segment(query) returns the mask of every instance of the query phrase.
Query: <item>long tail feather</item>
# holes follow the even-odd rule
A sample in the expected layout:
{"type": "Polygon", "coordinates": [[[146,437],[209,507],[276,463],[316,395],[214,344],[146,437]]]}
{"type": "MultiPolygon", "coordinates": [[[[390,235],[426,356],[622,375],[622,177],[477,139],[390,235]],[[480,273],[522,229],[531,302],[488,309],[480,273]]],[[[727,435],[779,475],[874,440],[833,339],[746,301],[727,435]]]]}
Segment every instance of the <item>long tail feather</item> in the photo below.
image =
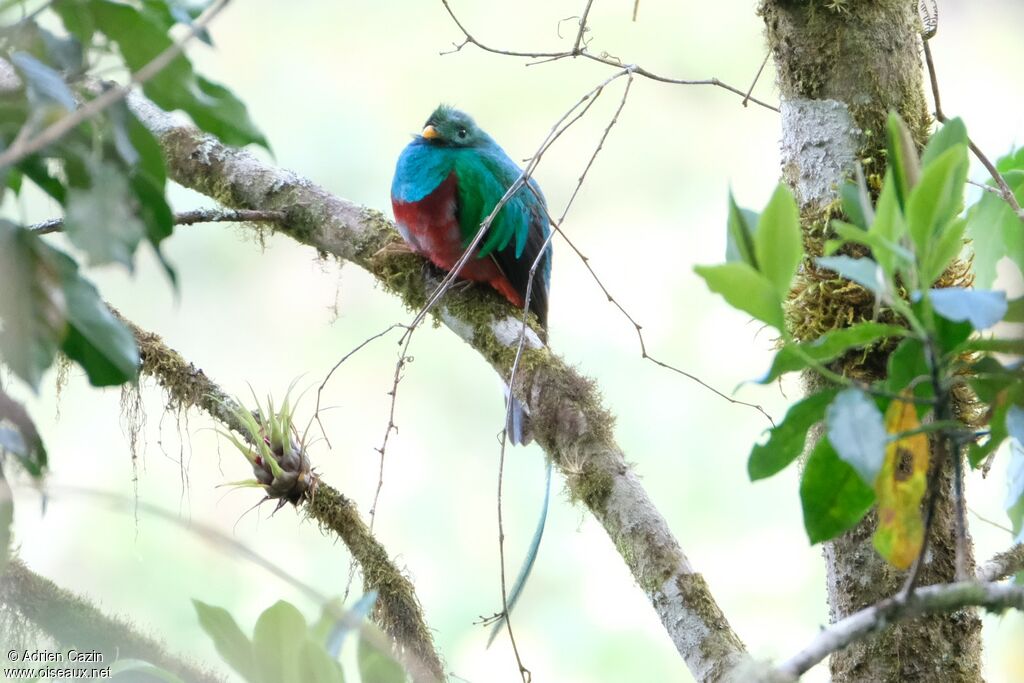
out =
{"type": "Polygon", "coordinates": [[[505,393],[506,401],[511,401],[512,404],[507,423],[507,436],[512,445],[528,445],[532,440],[532,434],[529,425],[529,415],[528,408],[512,395],[507,385],[505,385],[505,393]]]}
{"type": "MultiPolygon", "coordinates": [[[[511,612],[518,600],[533,568],[545,528],[550,499],[553,464],[551,458],[546,458],[545,489],[541,513],[524,562],[506,599],[507,613],[511,612]]],[[[492,628],[487,644],[488,648],[506,625],[506,619],[503,614],[492,628]]]]}

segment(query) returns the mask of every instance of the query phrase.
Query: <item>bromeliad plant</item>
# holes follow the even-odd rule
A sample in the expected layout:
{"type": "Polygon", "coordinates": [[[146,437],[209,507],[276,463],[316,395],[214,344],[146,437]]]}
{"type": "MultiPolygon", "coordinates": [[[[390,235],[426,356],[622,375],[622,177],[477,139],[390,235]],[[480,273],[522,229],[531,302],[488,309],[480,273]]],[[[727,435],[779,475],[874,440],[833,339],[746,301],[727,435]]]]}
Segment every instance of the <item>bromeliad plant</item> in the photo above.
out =
{"type": "Polygon", "coordinates": [[[221,403],[233,418],[237,430],[244,437],[244,442],[228,431],[217,428],[218,433],[228,439],[245,457],[252,467],[255,479],[231,482],[232,486],[262,488],[266,494],[266,500],[278,500],[277,509],[289,502],[297,506],[301,501],[313,499],[320,478],[312,469],[306,450],[308,430],[300,437],[293,423],[293,408],[289,402],[290,389],[280,409],[275,411],[272,397],[267,397],[266,412],[256,399],[256,411],[245,410],[240,400],[221,403]]]}
{"type": "MultiPolygon", "coordinates": [[[[1024,322],[1024,298],[1008,302],[1004,291],[972,290],[967,266],[958,259],[969,231],[978,241],[995,239],[1024,244],[1024,223],[1011,212],[1008,216],[988,195],[964,214],[964,193],[968,169],[968,138],[962,121],[949,121],[932,138],[920,156],[898,115],[889,119],[888,171],[883,179],[873,178],[875,203],[862,173],[841,189],[838,205],[847,220],[832,220],[823,256],[805,255],[796,202],[787,187],[781,184],[761,214],[739,209],[730,197],[728,263],[695,268],[713,292],[778,331],[780,344],[768,373],[757,381],[765,385],[790,372],[811,371],[825,381],[808,382],[817,389],[790,407],[785,417],[749,455],[748,468],[752,481],[768,477],[784,469],[803,452],[809,430],[824,420],[825,434],[807,456],[800,487],[805,527],[812,544],[829,539],[854,526],[874,504],[879,507],[874,546],[894,567],[909,568],[924,550],[930,515],[922,512],[922,500],[936,488],[940,463],[952,460],[959,492],[964,452],[973,468],[990,463],[998,447],[1010,438],[1008,510],[1016,542],[1024,541],[1024,384],[1022,339],[992,336],[988,331],[1000,322],[1024,322]],[[863,319],[809,338],[798,338],[785,322],[794,302],[793,279],[801,268],[834,273],[834,289],[868,293],[874,302],[863,319]],[[883,380],[870,381],[837,371],[850,353],[886,358],[888,372],[883,380]]],[[[1024,154],[999,162],[1024,196],[1024,154]]],[[[1006,250],[1019,268],[1024,269],[1024,249],[1006,250]]],[[[958,498],[959,521],[963,529],[963,500],[958,498]]]]}

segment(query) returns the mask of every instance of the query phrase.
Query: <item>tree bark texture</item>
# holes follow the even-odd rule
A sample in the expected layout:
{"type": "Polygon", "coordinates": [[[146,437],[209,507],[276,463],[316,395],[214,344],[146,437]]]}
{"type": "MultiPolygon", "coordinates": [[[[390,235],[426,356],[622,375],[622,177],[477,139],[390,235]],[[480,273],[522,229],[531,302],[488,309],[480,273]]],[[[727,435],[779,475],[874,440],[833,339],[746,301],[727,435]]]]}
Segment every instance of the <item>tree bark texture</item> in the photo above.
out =
{"type": "MultiPolygon", "coordinates": [[[[809,258],[820,255],[831,218],[838,217],[836,187],[861,163],[870,188],[877,193],[885,173],[886,119],[891,110],[901,114],[919,147],[924,145],[931,125],[920,57],[920,24],[914,0],[763,0],[758,10],[765,21],[767,42],[774,58],[782,102],[782,155],[784,179],[794,188],[800,205],[804,239],[809,258]]],[[[832,677],[836,683],[941,681],[954,683],[980,681],[981,623],[972,610],[961,610],[895,624],[884,632],[854,643],[830,659],[832,677]]],[[[899,591],[906,574],[891,567],[873,549],[871,540],[877,521],[873,511],[856,527],[825,546],[830,617],[833,623],[899,591]]],[[[817,270],[809,260],[799,274],[787,316],[791,332],[800,340],[813,339],[830,330],[872,318],[874,301],[869,292],[840,292],[833,273],[817,270]]],[[[954,581],[955,546],[950,463],[945,463],[930,543],[920,580],[921,585],[954,581]]],[[[839,360],[835,370],[866,381],[883,378],[890,347],[839,360]]],[[[809,386],[821,382],[817,378],[806,377],[809,386]]]]}

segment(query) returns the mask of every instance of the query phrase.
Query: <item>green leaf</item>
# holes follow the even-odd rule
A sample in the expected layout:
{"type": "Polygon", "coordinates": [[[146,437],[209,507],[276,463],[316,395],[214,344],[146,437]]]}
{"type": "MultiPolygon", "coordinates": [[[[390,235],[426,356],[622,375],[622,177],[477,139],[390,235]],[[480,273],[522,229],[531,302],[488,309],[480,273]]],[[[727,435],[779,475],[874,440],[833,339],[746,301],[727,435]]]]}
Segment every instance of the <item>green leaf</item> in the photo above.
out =
{"type": "Polygon", "coordinates": [[[974,329],[979,330],[987,329],[1002,321],[1008,309],[1005,292],[999,291],[976,290],[959,287],[950,287],[929,290],[929,297],[934,310],[940,315],[953,322],[969,322],[974,329]]]}
{"type": "MultiPolygon", "coordinates": [[[[917,398],[928,399],[933,396],[933,388],[930,379],[930,369],[925,356],[923,343],[915,338],[907,338],[902,341],[888,358],[888,371],[885,386],[886,390],[894,394],[898,394],[909,388],[913,384],[912,394],[917,398]]],[[[927,409],[928,405],[922,404],[918,406],[919,418],[927,409]]]]}
{"type": "Polygon", "coordinates": [[[966,219],[957,217],[953,219],[933,243],[927,253],[921,261],[921,282],[929,287],[938,280],[951,262],[963,251],[965,244],[964,236],[967,225],[966,219]]]}
{"type": "Polygon", "coordinates": [[[898,269],[904,263],[913,264],[913,255],[905,259],[906,251],[900,244],[907,232],[906,222],[895,185],[894,175],[891,166],[886,175],[876,209],[876,217],[869,230],[869,234],[883,244],[893,246],[888,249],[878,249],[873,255],[885,272],[892,277],[896,276],[898,269]]]}
{"type": "Polygon", "coordinates": [[[344,678],[341,666],[333,659],[328,654],[322,646],[308,637],[304,641],[299,659],[300,669],[299,674],[300,678],[296,679],[297,683],[344,683],[344,678]]]}
{"type": "Polygon", "coordinates": [[[826,411],[828,439],[838,456],[856,470],[866,485],[873,486],[884,461],[885,449],[888,439],[883,417],[875,402],[859,389],[849,388],[840,392],[826,411]]]}
{"type": "Polygon", "coordinates": [[[756,213],[739,208],[731,192],[728,199],[729,211],[727,225],[726,262],[743,262],[757,270],[758,266],[754,248],[754,236],[759,218],[756,213]]]}
{"type": "Polygon", "coordinates": [[[753,446],[748,461],[748,473],[752,481],[770,477],[785,468],[802,453],[809,430],[823,418],[825,410],[839,390],[834,388],[806,397],[791,406],[780,424],[770,430],[767,442],[753,446]]]}
{"type": "Polygon", "coordinates": [[[757,381],[761,384],[766,384],[774,381],[783,374],[804,369],[816,362],[825,363],[836,358],[849,349],[865,347],[887,337],[905,337],[909,332],[906,328],[874,322],[865,322],[850,327],[832,331],[813,341],[785,345],[776,353],[771,367],[766,375],[757,381]]]}
{"type": "Polygon", "coordinates": [[[1011,521],[1016,544],[1024,542],[1024,408],[1014,405],[1009,408],[1006,417],[1006,428],[1009,435],[1013,440],[1007,472],[1008,492],[1005,506],[1011,521]]]}
{"type": "Polygon", "coordinates": [[[41,478],[47,465],[48,456],[42,440],[34,423],[24,407],[0,389],[0,450],[4,450],[13,455],[26,471],[34,478],[41,478]]]}
{"type": "Polygon", "coordinates": [[[798,208],[791,192],[785,184],[780,183],[759,218],[757,231],[754,237],[754,244],[758,270],[773,284],[780,301],[787,297],[795,274],[803,256],[803,250],[798,208]]]}
{"type": "Polygon", "coordinates": [[[800,491],[805,529],[812,544],[833,538],[857,524],[868,510],[874,500],[873,489],[865,484],[853,468],[839,458],[826,438],[822,438],[808,457],[801,482],[800,491]]]}
{"type": "Polygon", "coordinates": [[[1013,323],[1024,323],[1024,297],[1019,297],[1008,302],[1007,312],[1004,317],[1004,322],[1013,323]]]}
{"type": "Polygon", "coordinates": [[[300,683],[301,661],[307,639],[307,625],[301,613],[292,605],[284,601],[278,601],[260,615],[255,626],[252,644],[255,657],[255,663],[261,680],[267,683],[300,683]]]}
{"type": "Polygon", "coordinates": [[[988,338],[980,339],[969,339],[956,348],[960,352],[976,352],[997,353],[1009,355],[1024,355],[1024,339],[988,338]]]}
{"type": "Polygon", "coordinates": [[[36,106],[47,106],[51,104],[55,104],[69,112],[74,110],[77,105],[74,95],[68,87],[63,78],[58,72],[32,55],[25,52],[15,52],[10,57],[11,61],[24,78],[27,85],[30,99],[38,103],[36,106]]]}
{"type": "Polygon", "coordinates": [[[858,164],[856,168],[856,182],[847,181],[840,188],[840,195],[843,211],[853,224],[861,230],[867,230],[874,218],[874,211],[861,166],[858,164]]]}
{"type": "Polygon", "coordinates": [[[887,123],[888,139],[888,168],[892,175],[898,206],[905,207],[911,191],[920,179],[921,169],[916,149],[912,136],[900,116],[894,112],[890,112],[887,123]]]}
{"type": "Polygon", "coordinates": [[[784,329],[784,319],[782,307],[782,299],[772,282],[745,263],[729,263],[713,266],[695,266],[695,272],[704,279],[710,290],[723,296],[730,305],[751,315],[755,318],[780,330],[784,329]]]}
{"type": "Polygon", "coordinates": [[[819,257],[814,260],[819,266],[834,271],[841,276],[858,284],[875,293],[888,297],[889,293],[883,273],[876,262],[867,257],[857,258],[842,255],[830,257],[819,257]]]}
{"type": "Polygon", "coordinates": [[[359,639],[357,657],[361,683],[404,683],[407,679],[404,669],[393,657],[390,652],[384,651],[379,643],[374,641],[384,641],[383,636],[373,640],[364,636],[359,639]]]}
{"type": "Polygon", "coordinates": [[[940,238],[949,224],[961,210],[968,166],[966,145],[957,145],[946,150],[924,169],[920,183],[912,191],[907,201],[906,215],[909,232],[919,258],[924,262],[934,248],[933,241],[940,238]]]}
{"type": "Polygon", "coordinates": [[[991,416],[989,422],[989,434],[984,444],[972,443],[968,448],[968,458],[972,467],[977,467],[1006,440],[1008,433],[1007,423],[1006,419],[1010,408],[1016,405],[1024,405],[1024,383],[1018,381],[1010,383],[1005,389],[998,392],[994,400],[990,402],[991,416]]]}
{"type": "Polygon", "coordinates": [[[66,197],[66,189],[62,180],[55,176],[44,160],[37,155],[33,155],[19,162],[17,168],[42,190],[60,204],[64,204],[66,197]]]}
{"type": "Polygon", "coordinates": [[[51,252],[51,261],[60,278],[67,307],[67,332],[60,349],[85,370],[92,386],[116,386],[137,379],[140,362],[138,349],[132,332],[119,320],[113,316],[93,285],[79,274],[77,264],[68,256],[54,249],[47,247],[51,252]]]}
{"type": "Polygon", "coordinates": [[[47,256],[49,248],[35,234],[0,219],[0,297],[0,355],[14,373],[36,391],[43,373],[50,365],[66,333],[67,304],[61,285],[60,276],[47,256]]]}
{"type": "MultiPolygon", "coordinates": [[[[1024,223],[1000,195],[984,191],[978,202],[971,207],[967,214],[967,235],[972,241],[977,286],[987,288],[992,287],[996,274],[996,264],[1006,255],[1024,272],[1024,223]]],[[[1019,202],[1024,202],[1024,166],[1003,171],[1004,178],[1019,202]]]]}
{"type": "Polygon", "coordinates": [[[948,121],[933,134],[921,156],[921,164],[926,168],[945,152],[949,149],[959,145],[966,147],[968,143],[968,137],[966,127],[959,117],[948,121]]]}
{"type": "Polygon", "coordinates": [[[91,186],[87,189],[72,188],[68,191],[65,220],[65,231],[72,243],[85,252],[88,264],[93,266],[117,262],[132,270],[134,265],[134,253],[140,241],[146,234],[146,227],[133,211],[134,198],[126,178],[118,168],[109,163],[101,162],[92,167],[91,186]]]}
{"type": "MultiPolygon", "coordinates": [[[[894,278],[900,269],[911,267],[915,262],[914,254],[904,247],[891,241],[878,232],[868,232],[848,223],[834,220],[832,226],[836,233],[844,239],[839,244],[850,242],[861,244],[869,247],[878,264],[889,278],[894,278]]],[[[827,254],[832,253],[826,249],[827,254]]]]}
{"type": "Polygon", "coordinates": [[[227,610],[193,599],[193,604],[196,610],[200,625],[213,642],[220,657],[247,681],[254,683],[263,679],[256,675],[257,669],[252,644],[247,636],[243,633],[227,610]]]}
{"type": "MultiPolygon", "coordinates": [[[[267,141],[250,119],[245,105],[226,88],[196,74],[187,58],[181,54],[142,86],[145,94],[160,107],[167,110],[180,109],[188,113],[200,128],[215,135],[228,145],[241,145],[256,143],[267,148],[267,141]]],[[[90,0],[89,5],[97,28],[118,45],[118,49],[132,71],[136,72],[172,44],[165,28],[151,15],[138,11],[135,7],[110,0],[90,0]]]]}

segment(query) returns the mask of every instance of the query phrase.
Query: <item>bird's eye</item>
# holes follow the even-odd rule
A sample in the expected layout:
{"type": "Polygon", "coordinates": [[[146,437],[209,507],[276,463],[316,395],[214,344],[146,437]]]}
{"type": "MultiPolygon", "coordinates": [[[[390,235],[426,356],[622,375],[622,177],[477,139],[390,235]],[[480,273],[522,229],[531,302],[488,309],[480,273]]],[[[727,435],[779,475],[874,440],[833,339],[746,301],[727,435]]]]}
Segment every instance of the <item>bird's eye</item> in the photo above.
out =
{"type": "Polygon", "coordinates": [[[468,132],[465,128],[460,128],[457,132],[458,137],[461,139],[466,139],[468,132]]]}

